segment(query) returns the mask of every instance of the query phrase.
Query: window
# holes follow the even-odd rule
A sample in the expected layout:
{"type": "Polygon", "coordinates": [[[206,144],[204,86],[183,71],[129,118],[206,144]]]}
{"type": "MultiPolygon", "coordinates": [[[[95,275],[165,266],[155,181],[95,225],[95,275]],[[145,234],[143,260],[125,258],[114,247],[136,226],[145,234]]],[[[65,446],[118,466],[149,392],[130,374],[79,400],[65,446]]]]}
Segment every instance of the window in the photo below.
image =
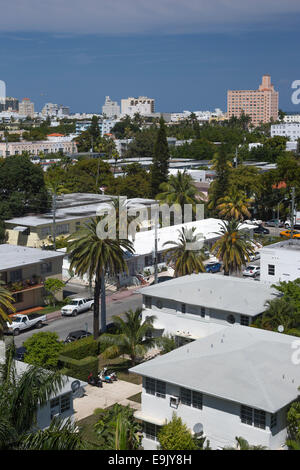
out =
{"type": "Polygon", "coordinates": [[[254,409],[250,407],[243,405],[241,405],[241,410],[240,414],[241,422],[251,426],[254,426],[261,429],[265,429],[266,425],[266,415],[265,411],[261,410],[254,409]]]}
{"type": "Polygon", "coordinates": [[[277,426],[277,413],[275,413],[271,415],[271,419],[270,428],[272,429],[277,426]]]}
{"type": "Polygon", "coordinates": [[[192,407],[200,409],[202,409],[203,403],[203,398],[202,393],[192,391],[192,407]]]}
{"type": "Polygon", "coordinates": [[[15,303],[19,303],[23,301],[23,293],[16,293],[14,294],[13,295],[14,300],[15,298],[15,303]]]}
{"type": "Polygon", "coordinates": [[[188,406],[191,406],[192,401],[191,396],[191,390],[186,389],[181,387],[180,392],[181,403],[188,406]]]}
{"type": "Polygon", "coordinates": [[[22,279],[22,271],[20,268],[19,270],[11,271],[10,274],[10,281],[13,282],[20,282],[22,279]]]}
{"type": "Polygon", "coordinates": [[[47,227],[45,227],[41,228],[41,238],[43,239],[52,234],[51,227],[49,226],[47,227]]]}
{"type": "Polygon", "coordinates": [[[240,324],[245,326],[249,326],[249,317],[244,315],[241,315],[240,320],[240,324]]]}
{"type": "Polygon", "coordinates": [[[148,394],[155,395],[155,380],[150,378],[146,377],[145,385],[146,393],[148,394]]]}
{"type": "Polygon", "coordinates": [[[186,304],[181,304],[181,313],[185,314],[186,312],[186,304]]]}
{"type": "Polygon", "coordinates": [[[41,272],[42,274],[51,273],[52,271],[52,263],[50,262],[44,262],[46,263],[42,263],[41,268],[41,272]]]}
{"type": "Polygon", "coordinates": [[[66,233],[69,233],[69,224],[60,224],[62,225],[57,225],[56,228],[56,234],[58,235],[66,233]]]}
{"type": "Polygon", "coordinates": [[[269,263],[268,268],[268,274],[271,275],[275,275],[275,265],[270,265],[269,263]]]}
{"type": "Polygon", "coordinates": [[[148,296],[145,296],[144,300],[145,306],[146,308],[151,309],[152,307],[152,298],[148,296]]]}
{"type": "Polygon", "coordinates": [[[161,427],[154,424],[146,422],[144,422],[144,429],[145,437],[149,439],[157,441],[157,437],[161,427]]]}
{"type": "Polygon", "coordinates": [[[165,398],[166,396],[166,386],[165,382],[146,377],[145,384],[145,389],[147,394],[155,395],[157,397],[161,398],[165,398]]]}
{"type": "Polygon", "coordinates": [[[69,392],[68,394],[62,395],[61,398],[61,404],[60,409],[61,413],[62,413],[70,409],[71,405],[71,396],[69,392]]]}
{"type": "Polygon", "coordinates": [[[205,307],[200,307],[200,313],[201,317],[205,318],[205,307]]]}

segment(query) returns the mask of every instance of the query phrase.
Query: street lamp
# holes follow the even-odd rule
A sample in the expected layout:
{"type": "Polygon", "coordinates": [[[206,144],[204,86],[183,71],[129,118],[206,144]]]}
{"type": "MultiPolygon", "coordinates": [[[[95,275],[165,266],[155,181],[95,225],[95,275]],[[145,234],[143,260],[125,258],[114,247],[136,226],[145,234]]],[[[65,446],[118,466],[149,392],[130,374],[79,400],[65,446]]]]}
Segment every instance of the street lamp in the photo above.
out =
{"type": "Polygon", "coordinates": [[[283,201],[288,199],[286,195],[285,197],[278,202],[277,209],[277,219],[279,223],[279,210],[281,202],[283,202],[283,201]]]}

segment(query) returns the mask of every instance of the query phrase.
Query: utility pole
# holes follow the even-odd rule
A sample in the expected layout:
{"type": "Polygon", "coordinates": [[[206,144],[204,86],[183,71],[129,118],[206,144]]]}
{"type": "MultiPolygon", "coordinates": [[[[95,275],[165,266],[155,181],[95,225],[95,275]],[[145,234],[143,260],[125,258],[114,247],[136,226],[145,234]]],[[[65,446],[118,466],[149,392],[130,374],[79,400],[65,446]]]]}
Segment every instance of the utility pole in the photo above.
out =
{"type": "Polygon", "coordinates": [[[291,241],[293,238],[294,231],[295,213],[295,187],[292,187],[292,194],[291,211],[291,241]]]}
{"type": "Polygon", "coordinates": [[[154,284],[157,284],[158,282],[158,238],[158,231],[157,233],[158,225],[158,212],[159,214],[158,207],[160,206],[156,205],[155,218],[155,227],[154,232],[155,236],[154,255],[154,284]]]}
{"type": "Polygon", "coordinates": [[[52,208],[53,212],[53,243],[54,251],[56,251],[56,201],[57,197],[56,188],[53,193],[53,204],[52,208]]]}

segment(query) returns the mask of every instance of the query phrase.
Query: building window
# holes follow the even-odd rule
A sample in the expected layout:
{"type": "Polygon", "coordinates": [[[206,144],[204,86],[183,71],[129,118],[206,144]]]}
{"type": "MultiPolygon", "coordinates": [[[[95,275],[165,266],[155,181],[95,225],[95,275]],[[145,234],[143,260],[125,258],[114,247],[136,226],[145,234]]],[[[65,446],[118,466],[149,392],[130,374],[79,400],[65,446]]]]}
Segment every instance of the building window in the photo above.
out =
{"type": "Polygon", "coordinates": [[[268,268],[268,274],[271,275],[275,275],[275,265],[270,265],[269,263],[268,268]]]}
{"type": "Polygon", "coordinates": [[[240,320],[240,324],[244,326],[249,326],[249,317],[244,315],[241,315],[240,320]]]}
{"type": "Polygon", "coordinates": [[[186,304],[181,304],[181,313],[185,314],[186,312],[186,304]]]}
{"type": "Polygon", "coordinates": [[[41,273],[44,274],[51,273],[52,271],[52,262],[44,262],[46,263],[42,263],[41,268],[41,273]]]}
{"type": "Polygon", "coordinates": [[[253,426],[261,429],[265,429],[266,425],[266,415],[265,411],[261,410],[254,409],[250,407],[243,405],[241,405],[241,410],[240,414],[241,422],[251,426],[253,426]]]}
{"type": "Polygon", "coordinates": [[[15,303],[21,303],[23,300],[23,293],[17,293],[13,294],[13,297],[15,301],[15,303]]]}
{"type": "Polygon", "coordinates": [[[70,409],[71,407],[71,397],[70,393],[66,394],[61,396],[60,412],[62,413],[70,409]]]}
{"type": "Polygon", "coordinates": [[[200,307],[200,314],[202,318],[205,318],[205,307],[200,307]]]}
{"type": "Polygon", "coordinates": [[[191,394],[191,390],[185,389],[186,388],[181,388],[180,391],[180,399],[182,404],[189,406],[191,406],[192,402],[191,394]]]}
{"type": "Polygon", "coordinates": [[[51,235],[51,227],[47,226],[49,227],[45,227],[41,228],[41,238],[43,239],[50,235],[51,235]]]}
{"type": "Polygon", "coordinates": [[[146,377],[145,384],[145,389],[147,394],[155,395],[155,379],[153,379],[146,377]]]}
{"type": "Polygon", "coordinates": [[[60,224],[62,225],[57,225],[55,230],[57,235],[64,234],[70,233],[69,232],[69,224],[60,224]]]}
{"type": "Polygon", "coordinates": [[[15,282],[20,282],[22,279],[22,271],[20,268],[19,270],[11,271],[10,274],[10,281],[14,283],[15,282]]]}
{"type": "Polygon", "coordinates": [[[161,398],[165,398],[166,396],[166,386],[165,382],[160,381],[156,381],[156,396],[161,398]]]}
{"type": "Polygon", "coordinates": [[[149,439],[157,441],[157,437],[161,427],[154,424],[148,422],[144,422],[144,430],[145,436],[148,440],[149,439]]]}
{"type": "Polygon", "coordinates": [[[271,419],[270,428],[272,429],[277,426],[277,413],[275,413],[271,415],[271,419]]]}
{"type": "Polygon", "coordinates": [[[148,296],[145,296],[144,300],[145,306],[147,309],[151,309],[152,307],[152,298],[148,296]]]}
{"type": "Polygon", "coordinates": [[[202,409],[203,403],[203,398],[202,393],[192,391],[192,407],[199,409],[202,409]]]}

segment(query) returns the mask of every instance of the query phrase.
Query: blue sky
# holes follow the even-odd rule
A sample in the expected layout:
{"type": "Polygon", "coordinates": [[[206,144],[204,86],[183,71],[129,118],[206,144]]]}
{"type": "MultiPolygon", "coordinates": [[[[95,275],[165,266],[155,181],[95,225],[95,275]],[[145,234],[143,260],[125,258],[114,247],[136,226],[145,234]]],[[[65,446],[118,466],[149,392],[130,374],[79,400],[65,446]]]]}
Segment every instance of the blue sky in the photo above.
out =
{"type": "Polygon", "coordinates": [[[143,0],[59,0],[10,0],[9,4],[3,8],[5,15],[0,14],[0,79],[5,80],[7,87],[7,95],[20,98],[29,96],[35,103],[38,111],[46,101],[70,105],[72,112],[100,112],[106,95],[119,102],[122,97],[145,95],[155,98],[157,111],[175,112],[186,110],[213,109],[217,107],[226,110],[226,89],[254,89],[258,87],[263,73],[270,73],[276,89],[280,91],[280,108],[289,111],[300,112],[300,107],[291,103],[292,82],[300,78],[298,45],[300,41],[300,0],[209,0],[154,0],[150,3],[143,0]]]}

